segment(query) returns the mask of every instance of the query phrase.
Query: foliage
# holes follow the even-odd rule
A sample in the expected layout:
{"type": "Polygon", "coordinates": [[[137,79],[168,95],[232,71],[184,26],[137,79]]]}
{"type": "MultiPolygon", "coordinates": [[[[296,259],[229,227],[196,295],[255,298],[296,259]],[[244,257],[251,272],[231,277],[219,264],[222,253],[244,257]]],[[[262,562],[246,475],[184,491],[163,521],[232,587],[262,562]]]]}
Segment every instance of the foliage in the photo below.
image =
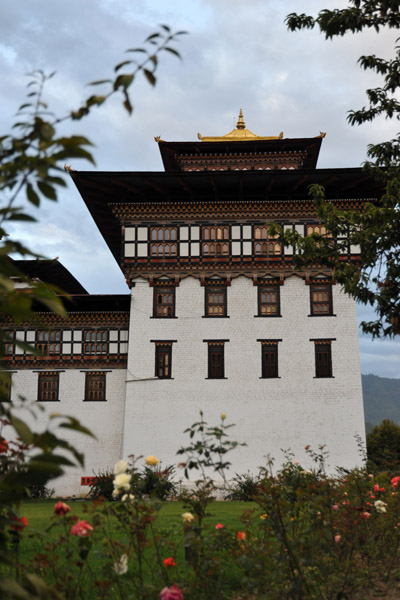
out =
{"type": "MultiPolygon", "coordinates": [[[[334,243],[328,237],[315,234],[305,239],[297,235],[286,235],[281,238],[284,243],[296,244],[298,252],[294,259],[298,267],[316,262],[333,269],[336,281],[359,302],[372,305],[377,313],[376,320],[361,323],[363,331],[376,337],[393,336],[400,333],[400,223],[399,219],[400,179],[400,140],[399,134],[394,138],[375,145],[369,145],[367,154],[369,160],[364,167],[381,186],[382,196],[375,202],[366,202],[363,212],[340,210],[325,199],[324,187],[317,185],[310,186],[310,195],[315,202],[317,215],[334,238],[347,236],[347,240],[334,243]],[[347,253],[348,244],[361,246],[361,264],[343,260],[343,252],[347,253]]],[[[387,29],[398,29],[400,25],[400,3],[396,0],[350,0],[345,9],[321,10],[316,17],[294,13],[287,15],[286,22],[291,31],[318,27],[327,39],[372,28],[377,32],[387,29]]],[[[368,105],[359,110],[349,110],[348,120],[351,125],[360,125],[371,121],[380,116],[398,120],[400,116],[399,85],[400,46],[395,45],[393,58],[386,59],[371,55],[362,55],[358,61],[361,68],[372,71],[383,78],[382,86],[366,90],[368,105]]]]}
{"type": "Polygon", "coordinates": [[[54,488],[50,488],[44,483],[40,483],[38,484],[33,484],[28,487],[25,491],[23,495],[24,500],[25,499],[37,500],[41,500],[50,499],[54,494],[54,488]]]}
{"type": "Polygon", "coordinates": [[[113,483],[114,478],[112,472],[108,470],[104,470],[99,472],[95,474],[89,486],[89,491],[87,497],[94,500],[100,498],[110,501],[114,498],[112,495],[114,490],[113,483]]]}
{"type": "MultiPolygon", "coordinates": [[[[33,72],[28,87],[27,100],[18,108],[17,119],[10,132],[0,136],[0,361],[5,354],[6,326],[35,321],[34,307],[40,304],[50,310],[66,316],[61,299],[62,291],[45,283],[31,280],[18,270],[10,255],[26,257],[39,257],[23,244],[9,235],[8,224],[13,221],[33,222],[34,218],[21,206],[24,202],[38,207],[43,199],[56,201],[58,189],[66,186],[65,162],[73,158],[86,160],[94,164],[90,141],[82,135],[65,136],[60,133],[60,123],[69,120],[80,120],[115,94],[121,95],[123,106],[130,115],[132,111],[131,86],[140,71],[149,83],[155,86],[159,54],[167,52],[179,57],[179,53],[171,45],[183,32],[171,33],[169,27],[162,25],[159,31],[145,39],[145,47],[128,49],[133,58],[115,65],[113,76],[106,80],[91,82],[92,87],[102,85],[105,92],[101,95],[90,95],[81,106],[60,117],[52,113],[44,99],[44,88],[55,74],[47,75],[40,71],[33,72]],[[23,288],[13,285],[16,278],[25,284],[23,288]]],[[[25,523],[24,518],[17,516],[18,506],[27,489],[44,490],[48,481],[62,474],[65,466],[83,465],[83,456],[60,435],[69,430],[89,435],[93,435],[73,417],[54,414],[50,415],[48,425],[42,433],[36,433],[32,425],[41,409],[39,405],[32,407],[23,402],[9,404],[10,376],[6,371],[0,371],[0,416],[2,428],[0,432],[0,562],[14,563],[18,580],[18,549],[25,523]],[[13,555],[9,553],[9,543],[14,550],[13,555]]],[[[3,592],[21,598],[48,596],[49,592],[42,579],[25,570],[23,588],[15,581],[9,582],[3,592]]],[[[80,544],[80,556],[88,550],[84,539],[80,544]]],[[[37,350],[16,340],[17,344],[32,352],[37,350]]],[[[50,597],[60,597],[55,588],[50,597]]]]}
{"type": "MultiPolygon", "coordinates": [[[[257,600],[290,598],[300,600],[319,598],[326,600],[366,600],[391,592],[393,599],[399,595],[400,549],[400,476],[385,473],[369,474],[365,469],[341,470],[335,476],[325,473],[326,454],[322,446],[317,452],[305,447],[313,468],[308,471],[294,461],[289,451],[284,466],[275,473],[271,460],[261,471],[253,507],[243,513],[239,528],[228,518],[220,517],[220,522],[202,522],[198,516],[188,512],[182,514],[182,522],[164,526],[158,516],[158,505],[150,499],[132,495],[137,485],[136,474],[141,472],[134,462],[119,461],[114,470],[114,489],[118,491],[115,502],[107,503],[97,500],[84,506],[84,517],[62,501],[55,504],[44,547],[28,561],[22,559],[24,545],[29,537],[30,524],[22,519],[15,519],[9,549],[19,556],[18,579],[11,587],[5,580],[0,585],[5,598],[22,598],[25,591],[40,597],[40,590],[46,590],[47,597],[71,600],[78,597],[150,600],[159,596],[165,600],[202,600],[250,598],[257,600]]],[[[155,457],[148,457],[147,467],[156,470],[159,463],[155,457]]],[[[211,481],[205,476],[203,484],[211,481]]]]}
{"type": "Polygon", "coordinates": [[[175,470],[175,465],[171,465],[165,468],[161,468],[161,465],[154,468],[147,466],[144,467],[143,472],[141,472],[138,484],[138,488],[141,494],[156,498],[159,500],[165,500],[176,495],[177,489],[175,483],[171,480],[174,476],[175,470]]]}
{"type": "Polygon", "coordinates": [[[371,432],[367,434],[367,451],[369,463],[371,468],[378,471],[385,471],[394,472],[398,470],[400,465],[400,426],[396,424],[391,420],[385,419],[378,425],[373,428],[371,432]]]}
{"type": "Polygon", "coordinates": [[[243,474],[236,474],[230,483],[229,490],[225,497],[226,500],[235,501],[252,501],[256,495],[257,496],[259,489],[260,477],[252,475],[250,472],[243,474]]]}

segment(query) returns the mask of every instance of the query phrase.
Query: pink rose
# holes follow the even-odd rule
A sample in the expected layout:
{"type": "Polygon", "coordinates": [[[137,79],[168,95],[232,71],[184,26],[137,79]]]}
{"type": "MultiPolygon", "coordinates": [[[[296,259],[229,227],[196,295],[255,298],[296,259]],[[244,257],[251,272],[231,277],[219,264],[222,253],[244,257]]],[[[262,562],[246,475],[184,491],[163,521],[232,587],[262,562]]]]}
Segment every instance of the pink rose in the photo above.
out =
{"type": "Polygon", "coordinates": [[[224,525],[222,523],[218,523],[215,527],[217,530],[225,528],[224,527],[224,525]]]}
{"type": "Polygon", "coordinates": [[[71,531],[71,535],[75,535],[79,537],[86,537],[89,535],[89,531],[93,531],[93,527],[89,524],[88,524],[86,520],[80,520],[78,519],[76,523],[72,526],[71,531]]]}
{"type": "Polygon", "coordinates": [[[70,506],[65,503],[61,501],[59,501],[56,505],[55,503],[54,510],[55,514],[62,516],[63,516],[69,512],[71,511],[71,510],[70,506]]]}
{"type": "Polygon", "coordinates": [[[397,487],[400,480],[400,477],[398,476],[396,476],[392,478],[391,481],[393,488],[396,488],[397,487]]]}
{"type": "Polygon", "coordinates": [[[369,512],[365,512],[361,513],[361,515],[362,519],[366,520],[370,518],[370,516],[371,516],[369,512]]]}
{"type": "Polygon", "coordinates": [[[375,484],[373,487],[373,490],[376,492],[380,490],[379,484],[375,484]]]}
{"type": "Polygon", "coordinates": [[[175,585],[170,586],[172,587],[166,587],[161,590],[160,595],[160,599],[163,600],[183,600],[183,594],[181,590],[175,585]]]}
{"type": "Polygon", "coordinates": [[[332,506],[332,510],[339,510],[339,506],[336,504],[335,504],[332,506]]]}
{"type": "Polygon", "coordinates": [[[337,534],[334,539],[335,539],[335,543],[339,543],[341,540],[341,535],[337,534]]]}

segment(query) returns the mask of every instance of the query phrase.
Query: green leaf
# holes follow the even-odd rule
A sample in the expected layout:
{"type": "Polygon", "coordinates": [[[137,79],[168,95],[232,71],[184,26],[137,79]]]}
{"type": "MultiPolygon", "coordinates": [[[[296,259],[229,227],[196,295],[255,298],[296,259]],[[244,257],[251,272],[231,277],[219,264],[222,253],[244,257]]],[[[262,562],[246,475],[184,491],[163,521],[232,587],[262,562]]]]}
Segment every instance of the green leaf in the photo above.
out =
{"type": "Polygon", "coordinates": [[[39,181],[38,180],[37,185],[42,194],[47,198],[51,200],[57,200],[57,194],[53,186],[44,181],[39,181]]]}
{"type": "Polygon", "coordinates": [[[14,415],[11,415],[10,418],[11,425],[12,425],[23,442],[27,444],[31,444],[33,440],[33,434],[29,427],[26,424],[26,423],[14,415]]]}
{"type": "Polygon", "coordinates": [[[170,47],[166,47],[162,50],[164,50],[176,56],[180,59],[182,60],[182,58],[178,51],[170,47]]]}
{"type": "Polygon", "coordinates": [[[14,213],[9,216],[7,220],[10,221],[23,221],[36,222],[36,219],[30,215],[23,213],[14,213]]]}
{"type": "Polygon", "coordinates": [[[145,49],[141,48],[135,48],[131,49],[127,49],[126,52],[134,52],[147,53],[147,51],[145,49]]]}
{"type": "Polygon", "coordinates": [[[156,79],[153,73],[147,69],[143,69],[144,74],[148,81],[152,86],[154,86],[156,82],[156,79]]]}
{"type": "Polygon", "coordinates": [[[112,83],[112,80],[108,79],[104,79],[102,80],[98,80],[88,83],[87,85],[95,86],[96,85],[101,85],[105,83],[112,83]]]}
{"type": "Polygon", "coordinates": [[[38,195],[33,188],[33,187],[29,182],[26,189],[27,195],[28,200],[35,206],[39,206],[40,204],[40,199],[38,195]]]}
{"type": "Polygon", "coordinates": [[[159,37],[160,37],[160,33],[154,33],[150,35],[146,38],[145,43],[151,40],[153,40],[159,37]]]}
{"type": "Polygon", "coordinates": [[[133,80],[135,75],[131,74],[128,75],[126,74],[123,75],[119,75],[116,79],[114,83],[114,90],[116,90],[121,87],[125,90],[129,87],[133,80]]]}
{"type": "Polygon", "coordinates": [[[126,60],[118,64],[114,67],[114,71],[117,72],[119,69],[128,64],[130,64],[134,61],[130,60],[126,60]]]}

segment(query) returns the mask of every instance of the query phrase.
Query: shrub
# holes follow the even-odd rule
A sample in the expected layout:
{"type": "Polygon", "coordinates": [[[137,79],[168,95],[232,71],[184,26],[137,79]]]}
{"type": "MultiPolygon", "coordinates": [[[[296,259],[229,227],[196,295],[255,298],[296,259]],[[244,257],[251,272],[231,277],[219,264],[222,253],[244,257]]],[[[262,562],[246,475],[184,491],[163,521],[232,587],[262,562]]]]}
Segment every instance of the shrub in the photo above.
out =
{"type": "Polygon", "coordinates": [[[113,484],[114,476],[110,470],[104,470],[106,471],[101,471],[97,474],[95,476],[92,482],[89,487],[88,498],[92,499],[103,498],[106,500],[110,501],[113,499],[112,494],[114,489],[113,484]]]}
{"type": "Polygon", "coordinates": [[[155,468],[145,466],[143,472],[139,474],[139,477],[137,485],[139,494],[155,497],[160,500],[165,500],[170,497],[174,496],[177,492],[176,485],[171,479],[175,472],[175,467],[171,465],[163,469],[161,467],[155,468]]]}
{"type": "Polygon", "coordinates": [[[225,497],[226,500],[235,501],[252,501],[259,492],[260,477],[259,475],[255,476],[248,472],[242,475],[236,474],[231,483],[229,493],[225,497]]]}

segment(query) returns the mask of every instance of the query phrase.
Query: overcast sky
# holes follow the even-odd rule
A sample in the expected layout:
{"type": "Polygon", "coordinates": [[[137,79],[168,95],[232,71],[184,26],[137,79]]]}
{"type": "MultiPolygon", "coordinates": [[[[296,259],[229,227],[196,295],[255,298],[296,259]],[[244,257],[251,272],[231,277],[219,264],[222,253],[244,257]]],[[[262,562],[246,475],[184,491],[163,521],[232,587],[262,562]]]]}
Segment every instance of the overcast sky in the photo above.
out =
{"type": "MultiPolygon", "coordinates": [[[[285,137],[311,137],[325,131],[318,167],[357,167],[365,160],[367,144],[389,139],[396,134],[395,124],[382,120],[357,128],[347,125],[346,112],[366,104],[365,89],[380,84],[379,78],[358,68],[357,59],[362,54],[376,54],[387,59],[392,55],[396,34],[389,32],[356,34],[328,42],[317,31],[287,32],[284,17],[294,11],[315,14],[322,8],[345,7],[344,0],[100,0],[3,0],[0,24],[0,69],[2,80],[0,91],[0,135],[9,132],[17,108],[24,100],[28,79],[25,75],[35,69],[57,73],[48,83],[45,99],[58,116],[74,108],[91,92],[86,82],[110,77],[114,65],[128,57],[123,51],[138,45],[163,22],[175,30],[188,30],[176,46],[183,56],[183,62],[166,53],[161,57],[157,85],[153,90],[142,78],[136,81],[132,90],[134,114],[129,118],[117,98],[93,112],[87,120],[64,126],[63,132],[85,134],[95,145],[96,168],[100,170],[163,170],[154,135],[170,141],[195,140],[198,132],[204,135],[223,135],[235,127],[239,108],[243,108],[246,126],[258,135],[278,135],[282,130],[285,137]]],[[[76,189],[71,184],[56,204],[47,201],[37,212],[38,224],[14,226],[13,231],[35,250],[51,258],[57,256],[91,293],[124,293],[128,291],[120,270],[95,226],[76,189]]],[[[387,340],[381,343],[360,335],[361,371],[387,377],[400,377],[400,342],[387,340]]],[[[94,167],[75,160],[71,168],[88,170],[94,167]]],[[[368,311],[362,306],[359,318],[368,318],[368,311]]]]}

